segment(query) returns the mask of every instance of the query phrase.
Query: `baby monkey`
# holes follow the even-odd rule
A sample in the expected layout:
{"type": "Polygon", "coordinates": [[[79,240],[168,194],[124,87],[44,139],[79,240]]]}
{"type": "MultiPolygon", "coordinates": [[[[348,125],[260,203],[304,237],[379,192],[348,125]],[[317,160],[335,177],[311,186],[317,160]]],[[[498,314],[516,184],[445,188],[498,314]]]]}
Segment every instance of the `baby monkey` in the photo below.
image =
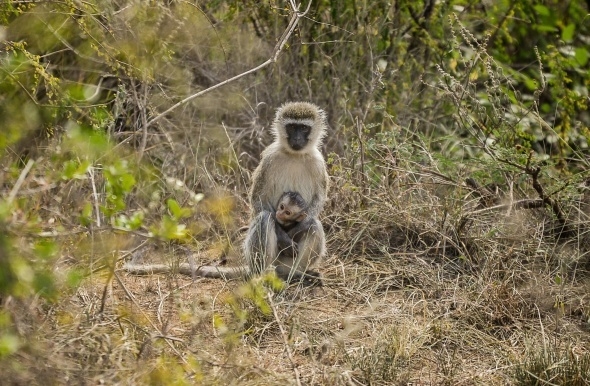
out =
{"type": "Polygon", "coordinates": [[[275,213],[276,223],[277,243],[280,254],[289,254],[293,255],[297,253],[296,243],[301,240],[302,232],[308,230],[310,223],[303,227],[298,225],[308,217],[306,212],[307,206],[305,201],[299,193],[295,192],[286,192],[282,194],[277,203],[277,209],[275,213]],[[295,246],[295,250],[291,249],[295,246]]]}
{"type": "MultiPolygon", "coordinates": [[[[277,208],[275,213],[276,225],[277,245],[279,252],[279,256],[296,258],[299,251],[299,243],[307,233],[313,224],[313,219],[309,218],[307,214],[307,204],[301,195],[296,192],[286,192],[282,194],[277,203],[277,208]]],[[[321,286],[320,276],[318,272],[307,270],[303,278],[307,281],[317,280],[321,286]]]]}

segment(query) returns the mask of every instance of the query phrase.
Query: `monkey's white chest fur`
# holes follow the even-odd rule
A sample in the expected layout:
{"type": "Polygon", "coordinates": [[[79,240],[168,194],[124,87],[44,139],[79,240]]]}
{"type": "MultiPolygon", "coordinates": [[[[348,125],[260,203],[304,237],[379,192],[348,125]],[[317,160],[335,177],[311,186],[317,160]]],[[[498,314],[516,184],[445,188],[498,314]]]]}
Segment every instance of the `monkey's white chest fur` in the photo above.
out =
{"type": "Polygon", "coordinates": [[[325,178],[325,166],[322,157],[315,154],[306,154],[299,156],[295,156],[281,152],[276,152],[268,162],[270,175],[276,176],[275,180],[270,184],[268,192],[270,202],[274,209],[282,193],[290,191],[298,192],[308,204],[315,196],[320,195],[321,183],[325,178]]]}

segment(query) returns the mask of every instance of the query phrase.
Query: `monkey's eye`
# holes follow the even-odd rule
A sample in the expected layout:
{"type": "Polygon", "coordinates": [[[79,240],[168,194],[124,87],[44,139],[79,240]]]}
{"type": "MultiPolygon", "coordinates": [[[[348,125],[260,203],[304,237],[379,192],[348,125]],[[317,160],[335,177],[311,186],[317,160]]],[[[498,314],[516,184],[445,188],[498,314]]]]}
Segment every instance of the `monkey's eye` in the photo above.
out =
{"type": "Polygon", "coordinates": [[[279,208],[280,210],[284,210],[284,205],[282,204],[280,204],[279,208]]]}
{"type": "Polygon", "coordinates": [[[284,213],[288,216],[292,215],[291,214],[291,212],[289,211],[287,211],[284,213]]]}

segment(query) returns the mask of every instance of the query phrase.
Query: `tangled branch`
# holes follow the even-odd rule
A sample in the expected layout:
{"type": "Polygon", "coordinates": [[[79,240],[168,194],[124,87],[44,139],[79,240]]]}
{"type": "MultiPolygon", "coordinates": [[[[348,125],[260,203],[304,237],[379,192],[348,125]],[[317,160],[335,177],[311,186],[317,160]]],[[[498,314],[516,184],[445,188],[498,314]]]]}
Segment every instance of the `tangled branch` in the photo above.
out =
{"type": "Polygon", "coordinates": [[[146,123],[145,129],[162,118],[162,117],[181,106],[196,98],[248,75],[256,72],[266,67],[271,64],[276,62],[286,43],[294,31],[300,19],[308,14],[311,4],[311,0],[310,0],[304,12],[299,12],[300,5],[296,5],[294,1],[288,1],[292,10],[292,15],[288,25],[278,42],[274,48],[271,57],[266,61],[256,67],[242,73],[219,83],[206,89],[191,95],[178,102],[163,112],[153,118],[146,123]]]}

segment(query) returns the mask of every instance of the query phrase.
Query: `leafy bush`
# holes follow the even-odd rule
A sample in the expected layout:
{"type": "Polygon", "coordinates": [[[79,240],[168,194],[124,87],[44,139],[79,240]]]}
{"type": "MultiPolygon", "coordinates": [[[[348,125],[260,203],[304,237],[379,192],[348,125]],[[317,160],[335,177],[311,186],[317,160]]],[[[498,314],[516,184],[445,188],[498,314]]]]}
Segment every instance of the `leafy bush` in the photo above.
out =
{"type": "Polygon", "coordinates": [[[66,1],[5,2],[0,8],[0,304],[0,366],[6,383],[64,382],[93,383],[199,383],[282,384],[295,380],[306,384],[463,383],[505,384],[508,377],[523,384],[587,382],[587,352],[526,351],[514,359],[515,347],[525,347],[524,331],[534,331],[540,318],[555,341],[569,335],[588,342],[588,152],[589,28],[586,3],[501,1],[476,4],[464,1],[315,1],[274,64],[194,99],[193,95],[267,61],[291,18],[285,1],[76,2],[66,1]],[[312,100],[327,110],[331,126],[324,148],[332,179],[331,197],[322,220],[328,234],[329,260],[322,268],[327,284],[319,296],[300,288],[283,288],[269,301],[266,285],[278,284],[270,277],[240,285],[179,278],[175,273],[140,279],[121,275],[120,262],[150,248],[174,266],[194,250],[229,257],[239,244],[240,228],[248,223],[247,193],[250,173],[271,137],[267,130],[277,105],[292,99],[312,100]],[[348,317],[356,318],[363,335],[356,340],[339,332],[348,317]],[[420,324],[419,340],[410,332],[420,324]]]}

